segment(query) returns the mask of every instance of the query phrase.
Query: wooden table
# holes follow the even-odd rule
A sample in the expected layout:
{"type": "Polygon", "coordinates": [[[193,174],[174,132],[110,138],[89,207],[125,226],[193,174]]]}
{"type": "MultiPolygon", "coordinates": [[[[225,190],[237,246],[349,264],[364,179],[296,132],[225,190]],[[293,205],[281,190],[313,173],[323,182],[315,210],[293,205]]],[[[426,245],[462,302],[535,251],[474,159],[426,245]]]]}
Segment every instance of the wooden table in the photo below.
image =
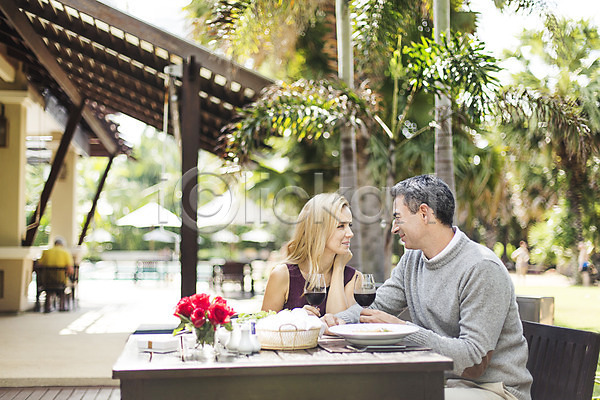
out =
{"type": "Polygon", "coordinates": [[[273,351],[265,350],[251,356],[240,356],[224,361],[182,361],[176,353],[156,354],[143,353],[138,350],[136,339],[139,335],[131,335],[123,352],[113,368],[113,378],[120,379],[122,400],[183,399],[251,399],[262,400],[355,399],[370,400],[391,399],[398,400],[443,399],[444,371],[452,368],[452,360],[430,351],[382,353],[330,353],[319,348],[291,351],[273,351]]]}

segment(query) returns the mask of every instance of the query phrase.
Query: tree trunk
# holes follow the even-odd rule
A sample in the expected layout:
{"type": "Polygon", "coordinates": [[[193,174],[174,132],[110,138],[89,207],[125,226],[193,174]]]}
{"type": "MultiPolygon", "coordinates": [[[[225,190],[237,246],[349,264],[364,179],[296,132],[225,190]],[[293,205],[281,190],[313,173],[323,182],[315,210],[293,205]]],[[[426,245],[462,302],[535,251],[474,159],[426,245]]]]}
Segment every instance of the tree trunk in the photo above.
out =
{"type": "Polygon", "coordinates": [[[587,187],[587,183],[585,171],[585,161],[580,161],[575,157],[571,158],[567,153],[565,144],[563,142],[558,149],[557,154],[561,160],[560,165],[561,169],[567,173],[567,183],[568,187],[566,193],[566,197],[569,203],[571,211],[573,215],[573,223],[575,230],[575,242],[572,248],[575,262],[570,263],[570,268],[569,275],[576,277],[576,282],[581,283],[581,278],[579,270],[578,255],[579,251],[578,247],[578,243],[583,241],[583,200],[582,191],[587,187]]]}
{"type": "MultiPolygon", "coordinates": [[[[436,96],[435,103],[435,118],[436,122],[435,135],[435,172],[438,177],[448,184],[456,199],[456,193],[454,179],[453,156],[451,109],[451,100],[446,96],[436,96]]],[[[450,36],[450,4],[449,0],[434,0],[434,6],[433,10],[434,18],[434,30],[436,43],[440,43],[442,34],[450,36]]]]}
{"type": "MultiPolygon", "coordinates": [[[[340,172],[340,192],[350,201],[352,210],[359,210],[360,206],[358,196],[353,196],[358,187],[357,177],[356,148],[356,134],[353,126],[348,125],[341,127],[340,172]]],[[[350,88],[354,88],[353,75],[353,59],[351,39],[351,35],[350,14],[347,2],[343,0],[336,0],[336,24],[338,56],[338,75],[350,88]]],[[[360,220],[353,219],[353,226],[354,236],[351,243],[351,247],[353,254],[352,265],[360,269],[362,259],[361,255],[362,251],[361,232],[360,220]]]]}
{"type": "Polygon", "coordinates": [[[325,18],[326,30],[323,37],[323,52],[327,57],[327,65],[330,71],[338,71],[338,59],[336,33],[337,28],[336,25],[336,4],[332,2],[327,2],[321,6],[326,16],[325,18]]]}
{"type": "Polygon", "coordinates": [[[384,255],[384,241],[385,233],[381,224],[381,220],[387,218],[387,205],[388,195],[385,189],[382,191],[377,188],[371,174],[368,173],[367,164],[369,160],[369,153],[367,149],[368,136],[366,131],[358,135],[357,141],[358,149],[357,154],[358,178],[359,188],[358,195],[360,208],[356,210],[353,209],[353,221],[360,221],[361,235],[361,241],[364,245],[361,250],[361,254],[362,258],[361,262],[362,272],[374,274],[376,282],[382,282],[389,277],[389,261],[386,262],[384,255]]]}

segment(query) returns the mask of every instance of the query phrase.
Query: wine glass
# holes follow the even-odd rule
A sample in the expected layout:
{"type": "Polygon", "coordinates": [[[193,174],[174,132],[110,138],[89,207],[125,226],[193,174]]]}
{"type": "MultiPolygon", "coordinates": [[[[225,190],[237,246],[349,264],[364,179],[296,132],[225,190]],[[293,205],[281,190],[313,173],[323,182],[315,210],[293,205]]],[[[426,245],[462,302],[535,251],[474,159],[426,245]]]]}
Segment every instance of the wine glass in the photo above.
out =
{"type": "Polygon", "coordinates": [[[367,307],[372,304],[375,299],[376,295],[376,287],[373,274],[358,274],[355,281],[354,294],[354,298],[358,304],[363,307],[367,307]]]}
{"type": "Polygon", "coordinates": [[[321,304],[322,304],[326,296],[326,286],[325,279],[323,274],[314,274],[309,276],[305,284],[304,291],[304,295],[307,301],[311,306],[316,307],[321,304]]]}

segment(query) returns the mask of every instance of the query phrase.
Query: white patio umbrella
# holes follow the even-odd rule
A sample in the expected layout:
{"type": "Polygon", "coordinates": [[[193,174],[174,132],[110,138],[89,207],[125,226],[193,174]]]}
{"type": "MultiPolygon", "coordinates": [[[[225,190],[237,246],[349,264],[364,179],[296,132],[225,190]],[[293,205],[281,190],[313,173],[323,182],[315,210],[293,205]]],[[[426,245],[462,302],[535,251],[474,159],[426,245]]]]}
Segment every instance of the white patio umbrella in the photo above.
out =
{"type": "Polygon", "coordinates": [[[227,230],[221,230],[211,235],[211,240],[215,242],[232,243],[237,243],[241,240],[238,236],[231,232],[227,230]]]}
{"type": "Polygon", "coordinates": [[[237,196],[228,190],[223,195],[216,197],[211,201],[203,206],[199,207],[197,211],[197,225],[199,228],[218,227],[222,227],[230,225],[252,225],[266,223],[278,223],[277,219],[272,211],[267,208],[262,208],[246,196],[242,195],[237,196]]]}
{"type": "Polygon", "coordinates": [[[257,228],[252,230],[241,235],[241,239],[245,241],[260,243],[266,243],[271,242],[275,240],[275,235],[261,228],[257,228]]]}
{"type": "Polygon", "coordinates": [[[152,230],[141,237],[146,241],[156,241],[166,243],[177,243],[181,240],[178,234],[164,229],[163,227],[152,230]]]}
{"type": "Polygon", "coordinates": [[[114,241],[114,238],[109,232],[102,228],[95,228],[90,234],[86,236],[87,241],[95,242],[99,243],[112,242],[114,241]]]}
{"type": "Polygon", "coordinates": [[[126,215],[118,220],[117,221],[117,226],[132,226],[140,228],[147,227],[163,226],[172,227],[177,227],[181,226],[181,220],[174,214],[165,208],[154,202],[150,202],[126,215]]]}

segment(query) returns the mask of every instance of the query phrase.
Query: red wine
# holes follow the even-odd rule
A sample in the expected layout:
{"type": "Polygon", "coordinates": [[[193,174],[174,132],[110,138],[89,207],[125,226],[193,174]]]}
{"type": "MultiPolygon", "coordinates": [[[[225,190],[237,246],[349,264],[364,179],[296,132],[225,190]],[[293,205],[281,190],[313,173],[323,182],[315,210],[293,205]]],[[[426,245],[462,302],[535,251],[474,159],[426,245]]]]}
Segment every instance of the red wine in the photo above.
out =
{"type": "Polygon", "coordinates": [[[308,303],[313,306],[317,306],[321,304],[324,301],[326,293],[320,293],[308,292],[304,294],[308,303]]]}
{"type": "Polygon", "coordinates": [[[374,302],[376,295],[376,293],[361,294],[355,293],[354,292],[354,297],[357,303],[362,306],[366,307],[370,305],[374,302]]]}

